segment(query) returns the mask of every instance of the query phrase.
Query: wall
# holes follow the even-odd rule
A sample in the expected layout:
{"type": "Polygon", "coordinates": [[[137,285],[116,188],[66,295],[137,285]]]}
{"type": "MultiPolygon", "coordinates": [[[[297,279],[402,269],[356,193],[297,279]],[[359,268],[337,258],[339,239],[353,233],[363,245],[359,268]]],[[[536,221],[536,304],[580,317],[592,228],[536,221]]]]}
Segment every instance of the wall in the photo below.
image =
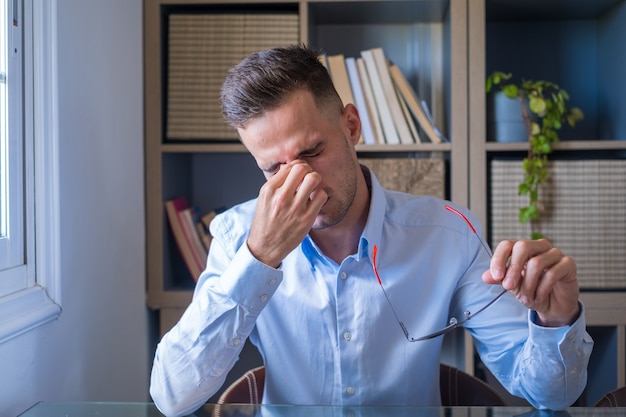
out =
{"type": "Polygon", "coordinates": [[[58,320],[0,345],[0,416],[15,416],[39,401],[147,401],[150,361],[148,312],[145,306],[145,254],[143,142],[142,9],[142,0],[58,0],[59,145],[61,205],[60,210],[61,296],[63,311],[58,320]]]}

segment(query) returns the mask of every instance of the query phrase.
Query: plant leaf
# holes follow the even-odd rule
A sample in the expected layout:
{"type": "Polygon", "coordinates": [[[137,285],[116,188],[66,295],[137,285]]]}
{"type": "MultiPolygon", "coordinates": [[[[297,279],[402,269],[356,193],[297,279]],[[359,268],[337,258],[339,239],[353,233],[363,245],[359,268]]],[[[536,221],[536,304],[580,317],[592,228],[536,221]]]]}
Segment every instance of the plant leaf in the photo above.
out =
{"type": "Polygon", "coordinates": [[[519,90],[517,86],[512,84],[507,84],[509,85],[504,86],[502,90],[504,93],[508,98],[515,98],[519,95],[519,90]]]}
{"type": "Polygon", "coordinates": [[[546,108],[546,104],[545,100],[541,97],[536,96],[532,96],[529,101],[529,107],[533,113],[540,115],[540,116],[545,112],[546,108]]]}

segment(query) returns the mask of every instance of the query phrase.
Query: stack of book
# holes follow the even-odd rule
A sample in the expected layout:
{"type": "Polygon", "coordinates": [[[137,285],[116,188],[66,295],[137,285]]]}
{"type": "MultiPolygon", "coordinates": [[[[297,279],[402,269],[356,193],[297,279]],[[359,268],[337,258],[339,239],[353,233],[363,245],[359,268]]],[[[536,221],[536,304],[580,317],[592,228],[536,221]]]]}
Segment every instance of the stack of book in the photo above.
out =
{"type": "Polygon", "coordinates": [[[344,57],[344,55],[324,55],[319,58],[327,68],[344,105],[352,102],[358,109],[362,124],[362,144],[411,144],[428,142],[439,143],[446,141],[445,137],[435,125],[425,101],[421,100],[398,66],[389,62],[382,48],[374,48],[361,51],[361,57],[344,57]]]}
{"type": "Polygon", "coordinates": [[[193,279],[197,281],[201,273],[206,268],[206,261],[212,238],[209,232],[209,227],[211,220],[215,217],[216,212],[212,211],[200,217],[197,209],[193,207],[188,206],[187,201],[184,197],[179,197],[165,202],[165,209],[174,238],[181,255],[193,279]]]}

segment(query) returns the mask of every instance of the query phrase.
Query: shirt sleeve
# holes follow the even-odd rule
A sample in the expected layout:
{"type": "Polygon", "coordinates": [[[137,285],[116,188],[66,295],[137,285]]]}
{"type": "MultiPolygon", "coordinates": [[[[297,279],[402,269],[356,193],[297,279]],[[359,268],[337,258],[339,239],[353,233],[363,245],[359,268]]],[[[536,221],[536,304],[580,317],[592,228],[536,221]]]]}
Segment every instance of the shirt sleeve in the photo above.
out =
{"type": "Polygon", "coordinates": [[[162,339],[157,347],[151,375],[150,393],[156,405],[162,413],[168,416],[187,415],[199,408],[222,386],[228,373],[235,364],[247,338],[254,328],[256,319],[282,280],[282,272],[259,262],[250,252],[244,242],[232,256],[228,256],[228,251],[220,240],[214,238],[206,268],[199,279],[191,302],[180,320],[162,339]]]}
{"type": "Polygon", "coordinates": [[[486,364],[506,389],[514,395],[525,398],[534,407],[539,409],[562,410],[572,405],[584,390],[587,380],[587,366],[594,342],[586,331],[584,309],[583,305],[579,301],[581,312],[579,317],[572,325],[553,328],[535,324],[536,312],[528,311],[528,338],[521,347],[518,354],[513,354],[517,349],[512,347],[511,352],[503,353],[496,361],[494,355],[487,354],[485,345],[480,348],[479,354],[491,362],[486,364]]]}

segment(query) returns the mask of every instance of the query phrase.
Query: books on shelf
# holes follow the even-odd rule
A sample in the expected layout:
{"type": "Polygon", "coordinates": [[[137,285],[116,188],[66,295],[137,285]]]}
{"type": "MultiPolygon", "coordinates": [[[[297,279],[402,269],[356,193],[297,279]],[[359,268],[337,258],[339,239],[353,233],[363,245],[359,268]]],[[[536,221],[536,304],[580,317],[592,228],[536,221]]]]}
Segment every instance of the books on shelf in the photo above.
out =
{"type": "Polygon", "coordinates": [[[350,82],[346,66],[346,61],[344,55],[340,54],[336,55],[327,55],[327,67],[334,85],[341,99],[344,106],[349,103],[354,103],[354,99],[350,82]]]}
{"type": "Polygon", "coordinates": [[[409,144],[429,142],[434,143],[441,143],[447,140],[436,126],[425,101],[421,100],[398,66],[389,62],[381,47],[362,50],[360,57],[345,57],[341,54],[322,56],[335,86],[344,104],[352,103],[357,107],[361,120],[362,137],[359,143],[370,144],[409,144]]]}
{"type": "MultiPolygon", "coordinates": [[[[414,119],[405,101],[401,97],[399,101],[402,111],[412,135],[416,143],[421,143],[422,141],[417,127],[414,119]]],[[[393,85],[399,97],[400,97],[400,93],[396,85],[393,85]]]]}
{"type": "Polygon", "coordinates": [[[196,223],[196,227],[203,243],[208,253],[212,239],[212,235],[210,233],[210,224],[213,219],[218,213],[214,210],[202,216],[200,220],[196,223]]]}
{"type": "Polygon", "coordinates": [[[443,135],[435,128],[429,113],[422,100],[420,100],[408,81],[406,79],[400,69],[395,65],[390,65],[389,71],[394,82],[398,89],[400,96],[407,106],[413,116],[418,122],[421,128],[425,133],[430,141],[434,143],[440,143],[444,141],[443,135]]]}
{"type": "Polygon", "coordinates": [[[352,89],[354,98],[354,103],[357,108],[361,121],[362,139],[361,143],[368,144],[373,144],[377,143],[370,120],[369,110],[368,110],[361,80],[357,66],[356,59],[353,57],[347,57],[345,60],[346,67],[348,74],[350,85],[352,89]]]}
{"type": "Polygon", "coordinates": [[[374,144],[385,144],[380,118],[377,110],[369,76],[364,61],[362,57],[356,57],[356,63],[360,79],[368,114],[374,137],[374,144]]]}
{"type": "Polygon", "coordinates": [[[208,250],[198,233],[196,225],[196,210],[188,206],[186,199],[182,196],[165,202],[165,208],[168,219],[176,244],[187,267],[193,279],[197,280],[204,269],[206,265],[208,250]]]}
{"type": "Polygon", "coordinates": [[[411,144],[416,142],[413,137],[410,131],[399,101],[389,70],[389,64],[382,48],[379,47],[370,49],[372,56],[373,57],[384,94],[384,99],[387,103],[401,144],[411,144]]]}
{"type": "MultiPolygon", "coordinates": [[[[335,55],[327,55],[327,67],[334,85],[344,106],[349,103],[356,105],[355,98],[353,94],[354,87],[351,83],[347,68],[347,61],[343,54],[339,54],[335,55]]],[[[363,136],[362,134],[358,143],[364,143],[363,136]]]]}
{"type": "Polygon", "coordinates": [[[365,50],[360,53],[363,59],[370,79],[375,104],[381,123],[385,143],[390,144],[397,144],[401,143],[396,128],[389,104],[386,99],[383,87],[374,57],[371,50],[365,50]]]}

